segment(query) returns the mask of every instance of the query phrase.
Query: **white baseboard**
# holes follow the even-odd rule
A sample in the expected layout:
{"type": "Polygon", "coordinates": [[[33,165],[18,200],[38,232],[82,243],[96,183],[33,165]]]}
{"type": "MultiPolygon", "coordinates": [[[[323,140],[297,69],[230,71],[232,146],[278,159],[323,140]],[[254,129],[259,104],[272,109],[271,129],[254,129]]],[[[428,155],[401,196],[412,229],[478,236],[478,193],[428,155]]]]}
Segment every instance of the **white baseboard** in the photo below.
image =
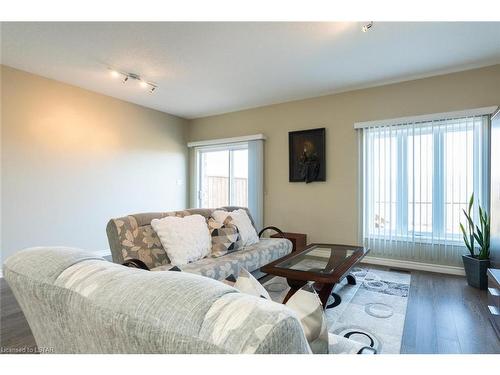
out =
{"type": "Polygon", "coordinates": [[[110,249],[104,249],[106,250],[94,251],[92,252],[94,255],[102,257],[106,256],[110,256],[111,254],[111,253],[110,249]]]}
{"type": "Polygon", "coordinates": [[[371,257],[367,256],[360,263],[379,265],[398,268],[413,270],[417,270],[431,272],[446,274],[465,276],[465,270],[461,267],[449,266],[432,264],[409,261],[384,258],[371,257]]]}

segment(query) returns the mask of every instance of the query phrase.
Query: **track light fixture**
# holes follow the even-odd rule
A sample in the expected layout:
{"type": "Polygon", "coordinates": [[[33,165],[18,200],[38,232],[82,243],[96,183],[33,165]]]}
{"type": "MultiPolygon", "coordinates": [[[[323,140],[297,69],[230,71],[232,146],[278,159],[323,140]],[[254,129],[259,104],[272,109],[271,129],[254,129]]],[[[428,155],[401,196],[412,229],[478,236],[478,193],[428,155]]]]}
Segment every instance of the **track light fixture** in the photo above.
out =
{"type": "Polygon", "coordinates": [[[156,90],[158,86],[154,83],[147,81],[143,79],[138,75],[134,73],[130,73],[122,72],[112,69],[110,69],[110,73],[113,78],[122,78],[122,82],[123,84],[127,83],[130,79],[137,81],[140,87],[146,89],[151,93],[152,93],[156,90]]]}
{"type": "Polygon", "coordinates": [[[362,28],[363,33],[364,32],[367,32],[371,27],[372,29],[373,23],[373,21],[369,22],[369,23],[364,25],[362,28]]]}

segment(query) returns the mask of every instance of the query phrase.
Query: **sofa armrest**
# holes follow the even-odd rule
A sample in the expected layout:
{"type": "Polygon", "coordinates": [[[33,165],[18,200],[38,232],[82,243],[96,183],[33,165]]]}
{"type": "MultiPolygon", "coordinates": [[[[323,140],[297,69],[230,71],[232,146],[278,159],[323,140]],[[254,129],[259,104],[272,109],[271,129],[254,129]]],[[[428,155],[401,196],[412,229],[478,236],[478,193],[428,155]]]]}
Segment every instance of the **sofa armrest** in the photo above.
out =
{"type": "Polygon", "coordinates": [[[264,227],[258,234],[258,237],[261,238],[262,234],[267,230],[273,230],[277,232],[281,237],[282,238],[286,238],[283,232],[278,228],[274,226],[266,226],[268,227],[264,227]]]}
{"type": "Polygon", "coordinates": [[[292,311],[284,305],[261,298],[241,293],[229,293],[216,300],[206,314],[199,334],[200,339],[220,348],[222,352],[248,354],[252,353],[269,354],[307,354],[311,352],[300,322],[292,311]]]}

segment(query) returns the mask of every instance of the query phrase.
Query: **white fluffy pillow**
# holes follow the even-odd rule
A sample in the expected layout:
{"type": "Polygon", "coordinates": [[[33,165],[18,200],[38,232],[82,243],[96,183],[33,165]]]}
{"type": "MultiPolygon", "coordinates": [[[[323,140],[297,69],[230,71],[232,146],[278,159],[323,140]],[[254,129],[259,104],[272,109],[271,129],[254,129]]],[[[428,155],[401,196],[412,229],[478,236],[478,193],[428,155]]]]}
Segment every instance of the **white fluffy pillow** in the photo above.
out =
{"type": "Polygon", "coordinates": [[[152,219],[151,225],[158,236],[170,260],[172,265],[177,266],[183,265],[203,258],[209,254],[211,250],[211,238],[206,219],[200,215],[190,215],[183,217],[167,217],[160,219],[152,219]]]}
{"type": "Polygon", "coordinates": [[[239,209],[234,211],[230,212],[220,210],[216,210],[212,213],[212,217],[218,222],[223,223],[228,216],[231,216],[233,222],[237,227],[239,231],[242,241],[242,246],[247,246],[260,242],[256,231],[252,224],[250,219],[247,213],[244,209],[239,209]]]}

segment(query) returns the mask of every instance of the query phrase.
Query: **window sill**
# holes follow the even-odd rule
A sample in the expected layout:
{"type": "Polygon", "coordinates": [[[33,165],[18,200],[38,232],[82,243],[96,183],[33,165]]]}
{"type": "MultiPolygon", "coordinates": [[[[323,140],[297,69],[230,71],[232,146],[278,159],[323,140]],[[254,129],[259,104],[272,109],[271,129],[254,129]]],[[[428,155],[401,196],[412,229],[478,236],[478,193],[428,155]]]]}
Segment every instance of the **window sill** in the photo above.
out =
{"type": "Polygon", "coordinates": [[[433,245],[454,246],[458,246],[466,248],[463,242],[460,238],[448,238],[440,237],[416,236],[379,236],[375,235],[368,237],[364,237],[364,241],[371,241],[398,242],[417,243],[422,244],[433,245]]]}

